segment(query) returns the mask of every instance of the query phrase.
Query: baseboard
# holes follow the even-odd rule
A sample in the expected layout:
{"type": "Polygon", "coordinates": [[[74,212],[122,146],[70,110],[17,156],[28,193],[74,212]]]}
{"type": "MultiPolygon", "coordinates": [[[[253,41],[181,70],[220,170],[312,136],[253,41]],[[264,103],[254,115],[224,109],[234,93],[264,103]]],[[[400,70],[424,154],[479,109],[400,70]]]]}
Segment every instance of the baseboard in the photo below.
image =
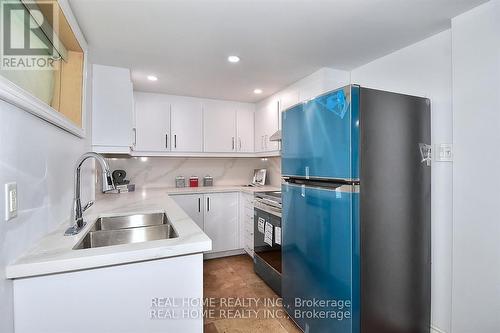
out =
{"type": "Polygon", "coordinates": [[[212,259],[225,257],[237,255],[246,254],[246,252],[242,249],[239,249],[235,250],[225,251],[213,253],[208,253],[204,254],[204,259],[212,259]]]}
{"type": "Polygon", "coordinates": [[[431,325],[430,329],[430,333],[447,333],[446,331],[439,329],[439,328],[432,325],[431,325]]]}

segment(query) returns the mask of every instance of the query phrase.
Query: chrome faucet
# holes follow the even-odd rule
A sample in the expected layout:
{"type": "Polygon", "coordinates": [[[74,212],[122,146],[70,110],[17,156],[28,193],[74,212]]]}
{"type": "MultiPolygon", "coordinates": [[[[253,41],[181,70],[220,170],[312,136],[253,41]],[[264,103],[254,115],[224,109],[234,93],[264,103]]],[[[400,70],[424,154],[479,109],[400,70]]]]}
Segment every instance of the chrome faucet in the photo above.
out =
{"type": "Polygon", "coordinates": [[[107,162],[102,155],[92,152],[87,152],[80,157],[77,162],[76,165],[74,181],[74,199],[71,220],[75,224],[66,230],[65,235],[69,236],[78,234],[86,224],[83,219],[83,212],[91,206],[94,202],[90,202],[82,209],[81,199],[80,196],[81,188],[80,184],[81,182],[80,177],[82,164],[89,158],[94,158],[100,166],[102,173],[102,191],[103,193],[115,190],[115,186],[112,179],[112,175],[107,162]]]}

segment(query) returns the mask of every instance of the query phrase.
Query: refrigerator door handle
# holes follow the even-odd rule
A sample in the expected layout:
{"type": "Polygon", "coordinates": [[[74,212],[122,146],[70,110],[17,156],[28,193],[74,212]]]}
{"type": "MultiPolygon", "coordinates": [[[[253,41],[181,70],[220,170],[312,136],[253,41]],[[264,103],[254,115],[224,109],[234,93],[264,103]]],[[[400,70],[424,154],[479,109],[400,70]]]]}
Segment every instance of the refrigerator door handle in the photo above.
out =
{"type": "Polygon", "coordinates": [[[297,183],[289,182],[285,182],[285,192],[287,187],[301,187],[301,194],[304,198],[305,194],[305,190],[308,188],[313,189],[321,189],[327,191],[331,191],[345,193],[360,193],[360,184],[339,184],[336,186],[322,186],[318,184],[313,182],[297,183]]]}

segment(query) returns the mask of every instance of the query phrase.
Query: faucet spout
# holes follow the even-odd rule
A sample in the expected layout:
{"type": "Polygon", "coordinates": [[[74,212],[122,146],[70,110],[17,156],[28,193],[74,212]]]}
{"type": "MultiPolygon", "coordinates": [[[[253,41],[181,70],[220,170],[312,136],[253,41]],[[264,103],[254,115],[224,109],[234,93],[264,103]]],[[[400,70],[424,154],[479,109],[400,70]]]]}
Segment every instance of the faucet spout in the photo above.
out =
{"type": "Polygon", "coordinates": [[[87,152],[78,159],[75,169],[74,186],[74,196],[71,220],[75,224],[66,230],[65,235],[76,235],[82,230],[85,225],[83,218],[83,213],[81,201],[81,168],[83,164],[87,159],[92,158],[98,162],[102,173],[102,192],[108,192],[115,189],[108,163],[102,155],[92,152],[87,152]]]}

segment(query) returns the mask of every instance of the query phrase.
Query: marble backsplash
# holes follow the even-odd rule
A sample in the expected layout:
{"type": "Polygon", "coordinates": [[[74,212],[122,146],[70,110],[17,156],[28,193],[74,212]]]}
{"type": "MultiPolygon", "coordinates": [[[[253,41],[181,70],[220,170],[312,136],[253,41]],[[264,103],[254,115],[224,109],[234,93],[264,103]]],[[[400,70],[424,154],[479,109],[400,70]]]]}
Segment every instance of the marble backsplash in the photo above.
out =
{"type": "Polygon", "coordinates": [[[167,157],[133,157],[131,158],[108,158],[108,160],[111,170],[124,169],[128,175],[125,177],[139,188],[170,187],[175,187],[175,176],[185,176],[187,181],[190,176],[199,176],[201,185],[203,176],[209,175],[213,177],[215,186],[220,185],[240,185],[249,184],[253,177],[254,169],[259,169],[264,168],[268,170],[266,184],[269,185],[279,186],[281,182],[281,160],[279,157],[265,158],[189,158],[167,157]]]}

